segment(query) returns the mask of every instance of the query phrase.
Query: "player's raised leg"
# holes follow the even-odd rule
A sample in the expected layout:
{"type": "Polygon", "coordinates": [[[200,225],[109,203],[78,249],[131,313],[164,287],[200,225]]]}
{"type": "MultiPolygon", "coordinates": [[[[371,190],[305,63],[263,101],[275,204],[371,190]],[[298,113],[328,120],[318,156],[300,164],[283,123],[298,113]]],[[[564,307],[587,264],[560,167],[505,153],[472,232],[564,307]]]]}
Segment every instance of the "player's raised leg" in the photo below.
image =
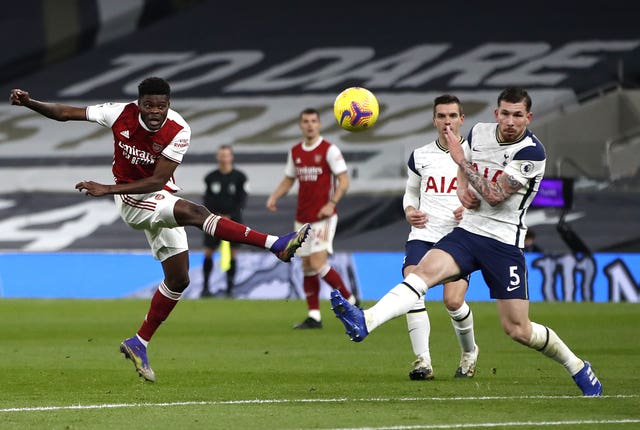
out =
{"type": "Polygon", "coordinates": [[[247,226],[211,213],[205,207],[180,198],[174,205],[174,216],[178,225],[183,226],[190,225],[201,229],[208,234],[232,242],[243,243],[268,249],[282,261],[289,262],[297,250],[307,238],[311,227],[308,223],[303,225],[296,231],[280,236],[270,235],[256,231],[247,226]]]}
{"type": "Polygon", "coordinates": [[[404,281],[393,288],[372,307],[366,310],[362,310],[350,303],[336,290],[332,291],[331,296],[332,309],[337,318],[344,324],[347,334],[352,341],[359,342],[365,339],[368,334],[380,325],[394,318],[407,313],[418,299],[421,299],[427,288],[426,283],[417,275],[412,273],[406,277],[404,281]]]}
{"type": "Polygon", "coordinates": [[[436,285],[460,274],[460,269],[449,253],[439,249],[432,249],[419,263],[413,273],[409,274],[402,282],[394,287],[373,306],[363,311],[347,302],[337,291],[333,291],[331,301],[333,310],[337,318],[341,320],[350,339],[357,342],[361,341],[377,327],[394,318],[407,313],[414,305],[417,300],[422,298],[430,285],[436,285]]]}

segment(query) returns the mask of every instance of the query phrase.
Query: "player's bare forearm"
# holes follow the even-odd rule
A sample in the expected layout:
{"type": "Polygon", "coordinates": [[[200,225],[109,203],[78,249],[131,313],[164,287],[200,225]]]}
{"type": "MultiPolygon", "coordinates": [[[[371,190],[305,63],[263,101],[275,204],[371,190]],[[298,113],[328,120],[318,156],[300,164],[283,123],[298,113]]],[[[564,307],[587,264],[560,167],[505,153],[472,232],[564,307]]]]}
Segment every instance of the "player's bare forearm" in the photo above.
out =
{"type": "Polygon", "coordinates": [[[10,103],[13,105],[24,106],[44,116],[58,121],[77,120],[86,120],[86,109],[55,103],[42,102],[31,98],[28,92],[20,89],[13,89],[10,94],[10,103]]]}
{"type": "Polygon", "coordinates": [[[113,184],[103,184],[92,181],[83,181],[76,184],[75,188],[79,191],[91,196],[98,197],[106,195],[121,194],[145,194],[162,190],[167,181],[159,180],[153,177],[150,177],[129,183],[113,184]]]}
{"type": "Polygon", "coordinates": [[[478,191],[485,201],[494,206],[505,200],[517,191],[521,186],[515,178],[503,174],[499,176],[497,181],[492,182],[486,178],[476,170],[470,161],[464,160],[458,165],[471,186],[478,191]]]}
{"type": "Polygon", "coordinates": [[[347,172],[345,172],[340,174],[336,176],[337,182],[336,188],[332,197],[333,202],[337,204],[342,198],[346,193],[349,187],[350,183],[349,176],[347,172]]]}

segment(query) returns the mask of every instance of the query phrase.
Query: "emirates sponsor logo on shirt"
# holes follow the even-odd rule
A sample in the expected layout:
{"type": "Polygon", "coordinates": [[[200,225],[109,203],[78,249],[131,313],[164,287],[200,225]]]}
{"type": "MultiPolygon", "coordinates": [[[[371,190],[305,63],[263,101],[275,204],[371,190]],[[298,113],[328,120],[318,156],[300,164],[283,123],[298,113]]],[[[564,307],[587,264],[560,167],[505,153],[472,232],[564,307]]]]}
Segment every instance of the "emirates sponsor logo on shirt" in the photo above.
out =
{"type": "Polygon", "coordinates": [[[304,182],[317,181],[318,176],[322,175],[323,171],[322,167],[318,166],[305,166],[296,168],[297,174],[299,181],[304,182]]]}
{"type": "Polygon", "coordinates": [[[122,150],[122,156],[126,159],[133,165],[143,164],[146,165],[155,163],[156,156],[146,151],[131,145],[119,141],[118,145],[122,150]]]}

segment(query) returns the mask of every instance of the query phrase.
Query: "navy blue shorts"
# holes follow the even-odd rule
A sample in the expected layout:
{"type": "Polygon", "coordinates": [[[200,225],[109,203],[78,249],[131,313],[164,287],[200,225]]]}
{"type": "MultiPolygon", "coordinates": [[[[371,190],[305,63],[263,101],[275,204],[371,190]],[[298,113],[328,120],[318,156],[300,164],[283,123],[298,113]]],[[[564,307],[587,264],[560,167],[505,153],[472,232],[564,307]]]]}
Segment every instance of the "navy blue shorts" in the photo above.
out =
{"type": "MultiPolygon", "coordinates": [[[[434,243],[420,240],[412,240],[405,243],[405,256],[403,261],[402,270],[402,275],[404,278],[404,269],[408,266],[413,266],[418,265],[420,261],[423,257],[434,245],[434,243]]],[[[465,275],[461,279],[465,278],[468,284],[470,275],[465,275]]]]}
{"type": "Polygon", "coordinates": [[[509,245],[499,241],[472,233],[457,227],[432,247],[445,251],[451,255],[465,275],[480,270],[486,283],[490,290],[490,297],[494,299],[529,299],[528,293],[527,270],[524,255],[521,249],[513,245],[509,245]]]}

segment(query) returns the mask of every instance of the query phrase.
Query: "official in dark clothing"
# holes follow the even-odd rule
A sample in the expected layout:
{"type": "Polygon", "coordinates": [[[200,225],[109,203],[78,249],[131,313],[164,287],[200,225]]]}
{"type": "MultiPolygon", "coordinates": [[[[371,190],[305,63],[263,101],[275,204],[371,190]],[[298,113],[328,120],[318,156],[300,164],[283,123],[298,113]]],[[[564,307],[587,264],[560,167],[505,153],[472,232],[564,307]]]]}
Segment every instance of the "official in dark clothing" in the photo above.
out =
{"type": "MultiPolygon", "coordinates": [[[[203,201],[204,205],[212,212],[233,220],[240,223],[242,219],[242,212],[245,206],[247,198],[247,188],[248,184],[246,175],[233,167],[234,155],[230,145],[223,145],[218,149],[217,156],[218,168],[205,176],[204,181],[206,185],[203,201]]],[[[204,241],[204,250],[203,275],[204,283],[201,297],[208,297],[213,296],[209,289],[209,281],[213,266],[213,254],[215,250],[220,248],[221,243],[220,239],[205,234],[204,241]]],[[[238,243],[231,243],[231,258],[229,268],[226,273],[227,281],[226,295],[231,297],[236,269],[236,255],[238,243]]]]}

